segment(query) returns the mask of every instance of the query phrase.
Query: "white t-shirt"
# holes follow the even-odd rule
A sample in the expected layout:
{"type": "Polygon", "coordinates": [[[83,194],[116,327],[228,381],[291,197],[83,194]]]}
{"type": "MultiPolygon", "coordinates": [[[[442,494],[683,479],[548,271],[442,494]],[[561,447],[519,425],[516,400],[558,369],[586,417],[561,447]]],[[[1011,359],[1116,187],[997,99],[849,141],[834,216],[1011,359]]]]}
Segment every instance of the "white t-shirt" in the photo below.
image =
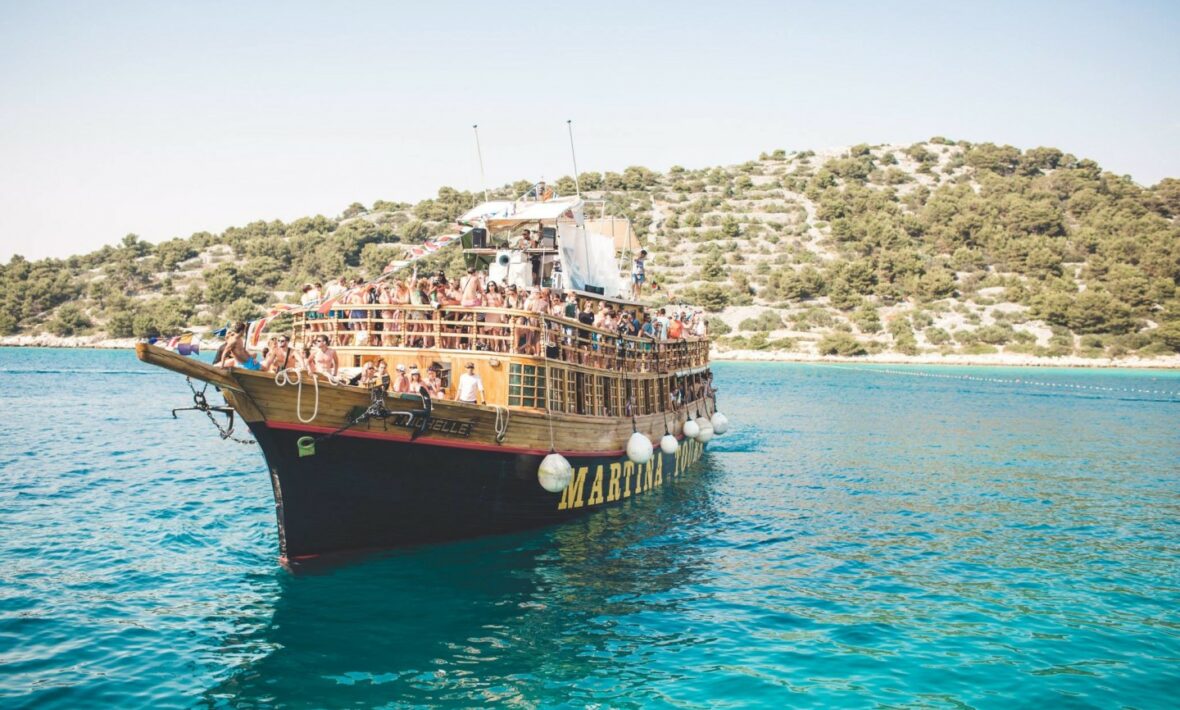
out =
{"type": "Polygon", "coordinates": [[[481,396],[484,392],[484,388],[481,380],[479,376],[468,373],[465,373],[459,377],[458,386],[458,400],[465,402],[477,402],[477,391],[481,396]]]}

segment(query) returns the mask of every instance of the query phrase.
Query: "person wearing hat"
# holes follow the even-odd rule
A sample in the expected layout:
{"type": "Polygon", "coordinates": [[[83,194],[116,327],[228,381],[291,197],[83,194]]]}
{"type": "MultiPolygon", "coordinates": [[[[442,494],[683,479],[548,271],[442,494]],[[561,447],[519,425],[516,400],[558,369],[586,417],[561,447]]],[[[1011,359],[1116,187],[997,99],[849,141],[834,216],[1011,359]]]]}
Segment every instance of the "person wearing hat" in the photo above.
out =
{"type": "Polygon", "coordinates": [[[473,362],[467,362],[465,366],[465,373],[460,376],[458,383],[458,400],[463,402],[476,403],[481,399],[483,404],[486,404],[486,397],[482,381],[478,374],[475,373],[475,367],[473,362]]]}
{"type": "Polygon", "coordinates": [[[413,394],[419,394],[419,391],[424,385],[421,379],[420,372],[417,366],[411,366],[409,373],[409,392],[413,394]]]}
{"type": "Polygon", "coordinates": [[[410,381],[407,375],[405,364],[399,364],[395,367],[397,374],[394,381],[392,391],[395,393],[409,393],[411,390],[410,385],[410,381]]]}

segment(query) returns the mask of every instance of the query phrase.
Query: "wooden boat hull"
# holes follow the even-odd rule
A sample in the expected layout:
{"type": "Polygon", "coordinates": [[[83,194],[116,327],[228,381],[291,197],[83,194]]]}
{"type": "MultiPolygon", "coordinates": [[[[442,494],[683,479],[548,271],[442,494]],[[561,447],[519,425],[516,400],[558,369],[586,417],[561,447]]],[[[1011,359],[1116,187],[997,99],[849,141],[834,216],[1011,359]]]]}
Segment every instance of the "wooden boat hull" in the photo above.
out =
{"type": "Polygon", "coordinates": [[[674,456],[657,452],[649,464],[638,468],[624,456],[570,456],[575,473],[574,482],[562,493],[549,493],[538,484],[537,471],[541,454],[485,451],[345,434],[316,442],[314,455],[299,456],[298,438],[319,433],[314,430],[270,427],[258,421],[249,425],[265,454],[274,491],[281,555],[289,560],[342,551],[395,547],[504,533],[554,524],[641,495],[676,478],[701,457],[703,446],[690,440],[674,456]]]}
{"type": "MultiPolygon", "coordinates": [[[[364,388],[312,383],[280,385],[272,374],[216,367],[141,343],[136,352],[139,359],[218,386],[226,400],[249,426],[265,455],[274,492],[281,556],[290,560],[331,553],[396,547],[511,532],[561,522],[654,490],[681,475],[702,456],[704,446],[681,435],[685,413],[676,416],[588,417],[489,407],[450,401],[434,401],[426,418],[422,397],[389,394],[381,403],[385,416],[355,420],[372,402],[370,392],[364,388]],[[547,493],[538,482],[538,466],[553,444],[574,466],[574,480],[563,493],[547,493]],[[669,429],[681,442],[676,454],[663,454],[657,446],[650,463],[637,467],[624,454],[627,440],[636,429],[656,441],[669,429]],[[314,453],[301,452],[300,439],[314,439],[314,453]]],[[[707,412],[707,403],[701,400],[685,408],[707,412]]]]}

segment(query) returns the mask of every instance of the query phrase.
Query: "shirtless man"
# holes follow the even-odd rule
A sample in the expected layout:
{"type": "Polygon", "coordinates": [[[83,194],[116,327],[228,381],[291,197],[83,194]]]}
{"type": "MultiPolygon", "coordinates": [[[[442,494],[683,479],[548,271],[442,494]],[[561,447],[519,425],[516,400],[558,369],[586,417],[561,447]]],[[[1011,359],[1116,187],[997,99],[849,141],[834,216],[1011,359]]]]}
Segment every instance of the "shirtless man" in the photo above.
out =
{"type": "Polygon", "coordinates": [[[337,374],[339,365],[337,354],[329,345],[328,336],[321,335],[316,338],[316,347],[312,352],[309,365],[310,372],[314,374],[324,374],[334,378],[337,374]]]}
{"type": "Polygon", "coordinates": [[[261,365],[256,356],[252,355],[246,348],[246,337],[247,325],[239,320],[227,334],[224,347],[223,358],[219,364],[223,367],[239,367],[251,370],[261,370],[261,365]]]}
{"type": "Polygon", "coordinates": [[[290,348],[288,335],[280,335],[276,341],[274,346],[264,361],[262,367],[263,370],[275,372],[289,368],[296,359],[290,348]]]}
{"type": "Polygon", "coordinates": [[[483,286],[481,277],[474,268],[468,268],[466,277],[462,283],[462,288],[460,304],[464,307],[477,307],[483,305],[483,286]]]}

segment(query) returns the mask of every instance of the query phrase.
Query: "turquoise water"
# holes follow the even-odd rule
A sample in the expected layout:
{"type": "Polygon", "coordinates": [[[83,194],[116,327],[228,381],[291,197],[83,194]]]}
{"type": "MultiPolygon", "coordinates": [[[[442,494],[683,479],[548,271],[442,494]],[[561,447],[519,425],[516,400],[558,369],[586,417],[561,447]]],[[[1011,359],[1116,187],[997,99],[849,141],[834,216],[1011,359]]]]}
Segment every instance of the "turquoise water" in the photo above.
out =
{"type": "Polygon", "coordinates": [[[1174,373],[718,363],[722,407],[736,428],[715,442],[695,472],[627,505],[555,529],[410,550],[295,576],[278,566],[270,486],[257,449],[220,440],[201,414],[168,415],[188,398],[184,379],[139,365],[130,353],[0,349],[0,706],[11,707],[505,705],[522,707],[920,706],[1174,707],[1180,672],[1180,375],[1174,373]]]}

